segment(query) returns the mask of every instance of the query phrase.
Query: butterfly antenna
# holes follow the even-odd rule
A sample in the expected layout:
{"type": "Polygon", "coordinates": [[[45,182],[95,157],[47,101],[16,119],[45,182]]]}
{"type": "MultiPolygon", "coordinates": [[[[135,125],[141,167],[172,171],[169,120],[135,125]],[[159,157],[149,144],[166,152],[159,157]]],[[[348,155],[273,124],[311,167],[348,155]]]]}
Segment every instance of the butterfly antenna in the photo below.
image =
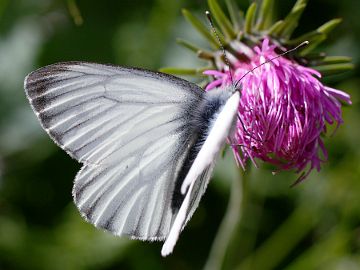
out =
{"type": "Polygon", "coordinates": [[[232,85],[234,85],[234,82],[232,72],[230,66],[230,62],[227,56],[226,57],[226,52],[224,47],[217,32],[213,22],[212,17],[209,11],[206,11],[205,13],[209,22],[211,28],[218,42],[224,58],[225,64],[228,68],[229,72],[229,74],[231,81],[232,85]]]}
{"type": "Polygon", "coordinates": [[[258,68],[270,62],[271,62],[276,59],[294,51],[298,50],[300,48],[309,44],[309,41],[305,41],[303,42],[294,48],[286,51],[272,58],[267,60],[263,63],[246,72],[240,79],[236,81],[235,85],[235,89],[237,89],[238,83],[246,76],[250,73],[257,69],[258,68]]]}

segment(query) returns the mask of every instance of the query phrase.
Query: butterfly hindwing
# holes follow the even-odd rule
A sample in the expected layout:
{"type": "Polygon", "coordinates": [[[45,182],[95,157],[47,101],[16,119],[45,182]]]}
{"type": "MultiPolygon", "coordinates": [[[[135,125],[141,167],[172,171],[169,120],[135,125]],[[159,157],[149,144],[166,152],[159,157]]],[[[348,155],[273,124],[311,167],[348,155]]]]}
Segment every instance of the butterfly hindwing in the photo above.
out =
{"type": "Polygon", "coordinates": [[[204,91],[192,83],[164,74],[142,70],[79,62],[49,65],[32,73],[25,79],[25,87],[28,98],[42,125],[55,142],[76,159],[84,164],[75,179],[73,192],[75,202],[83,216],[90,222],[117,235],[128,235],[135,238],[155,240],[163,239],[167,236],[176,211],[171,209],[175,180],[181,169],[182,163],[196,140],[193,129],[189,122],[195,106],[202,102],[204,91]]]}

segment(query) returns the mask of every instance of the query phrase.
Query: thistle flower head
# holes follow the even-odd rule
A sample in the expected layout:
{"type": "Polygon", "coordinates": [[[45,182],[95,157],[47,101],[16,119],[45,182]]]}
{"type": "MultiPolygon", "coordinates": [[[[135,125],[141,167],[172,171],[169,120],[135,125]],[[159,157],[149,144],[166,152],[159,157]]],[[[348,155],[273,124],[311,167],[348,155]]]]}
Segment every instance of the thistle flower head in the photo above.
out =
{"type": "MultiPolygon", "coordinates": [[[[311,168],[300,178],[305,178],[313,168],[320,169],[321,162],[327,159],[327,153],[321,135],[326,133],[326,123],[339,125],[342,121],[340,100],[350,104],[350,97],[344,92],[325,86],[320,82],[321,74],[316,70],[302,66],[281,56],[244,76],[248,71],[277,56],[276,45],[269,45],[269,39],[265,38],[260,46],[255,46],[249,56],[249,62],[233,61],[232,76],[234,80],[241,80],[241,100],[239,106],[239,119],[232,147],[237,161],[240,165],[244,166],[244,162],[249,158],[255,162],[255,157],[268,162],[283,170],[294,169],[301,173],[309,163],[311,168]]],[[[203,72],[215,78],[211,83],[207,85],[206,90],[226,86],[232,83],[229,71],[210,70],[203,72]]]]}
{"type": "Polygon", "coordinates": [[[329,34],[342,20],[333,19],[314,30],[296,38],[292,35],[307,4],[308,0],[297,0],[289,13],[284,19],[274,20],[273,8],[275,0],[265,0],[252,3],[243,17],[234,0],[225,0],[229,17],[221,8],[217,0],[208,0],[209,7],[217,27],[217,34],[213,36],[205,25],[187,10],[183,10],[184,17],[208,40],[212,50],[204,49],[181,39],[178,43],[196,53],[199,58],[207,61],[210,65],[203,68],[186,69],[176,68],[165,68],[161,71],[177,75],[191,75],[200,76],[207,75],[207,79],[202,83],[207,91],[219,87],[224,87],[238,80],[241,87],[241,95],[236,132],[232,144],[232,148],[239,165],[243,167],[246,160],[251,159],[255,165],[257,158],[273,165],[279,170],[289,170],[294,169],[301,174],[298,181],[303,180],[314,168],[319,170],[322,162],[328,159],[322,136],[327,134],[327,125],[335,125],[335,130],[342,123],[341,108],[342,103],[351,104],[349,95],[339,90],[324,85],[321,81],[322,77],[352,69],[351,59],[347,57],[329,56],[322,52],[314,52],[315,48],[326,39],[329,34]],[[291,49],[307,39],[311,44],[286,57],[282,53],[291,49]],[[226,54],[226,60],[222,52],[220,43],[222,43],[226,54]],[[260,67],[247,74],[251,70],[260,65],[260,67]],[[269,63],[263,64],[271,59],[269,63]]]}

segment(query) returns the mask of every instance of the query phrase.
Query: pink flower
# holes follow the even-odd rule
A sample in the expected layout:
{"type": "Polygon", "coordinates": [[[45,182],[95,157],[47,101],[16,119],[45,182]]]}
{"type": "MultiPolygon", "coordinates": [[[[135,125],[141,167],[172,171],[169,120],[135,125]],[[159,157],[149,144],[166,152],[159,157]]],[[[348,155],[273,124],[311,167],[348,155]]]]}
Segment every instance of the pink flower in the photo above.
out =
{"type": "MultiPolygon", "coordinates": [[[[241,81],[241,99],[239,107],[239,119],[232,148],[238,164],[244,168],[244,164],[249,158],[256,164],[255,157],[276,166],[278,170],[289,170],[294,169],[301,174],[297,182],[303,181],[314,168],[320,170],[321,163],[327,160],[328,156],[321,136],[327,133],[326,124],[336,124],[336,129],[343,121],[341,115],[341,101],[351,105],[350,96],[342,91],[325,86],[320,82],[321,74],[315,70],[298,64],[284,57],[280,57],[258,68],[244,77],[241,81]]],[[[232,73],[235,81],[240,79],[247,71],[276,56],[275,45],[270,45],[268,39],[264,39],[261,47],[254,47],[252,51],[247,52],[250,62],[233,61],[232,73]]],[[[231,84],[229,73],[222,70],[207,70],[205,74],[213,76],[215,80],[208,85],[206,90],[231,84]]]]}

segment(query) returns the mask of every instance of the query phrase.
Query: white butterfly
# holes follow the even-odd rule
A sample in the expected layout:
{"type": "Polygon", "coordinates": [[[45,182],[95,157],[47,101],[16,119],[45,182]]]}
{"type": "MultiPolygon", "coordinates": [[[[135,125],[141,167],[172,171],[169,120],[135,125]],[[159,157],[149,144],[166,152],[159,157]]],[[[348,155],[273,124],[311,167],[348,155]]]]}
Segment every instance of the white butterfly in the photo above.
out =
{"type": "Polygon", "coordinates": [[[121,67],[81,62],[68,62],[50,65],[30,73],[25,79],[24,87],[28,98],[43,127],[53,140],[72,157],[83,164],[74,181],[73,198],[82,216],[89,222],[116,235],[127,235],[132,238],[144,240],[166,240],[161,252],[164,257],[171,253],[180,233],[196,209],[209,181],[216,157],[235,127],[240,94],[234,88],[213,90],[208,93],[194,84],[166,74],[139,69],[121,67]]]}

